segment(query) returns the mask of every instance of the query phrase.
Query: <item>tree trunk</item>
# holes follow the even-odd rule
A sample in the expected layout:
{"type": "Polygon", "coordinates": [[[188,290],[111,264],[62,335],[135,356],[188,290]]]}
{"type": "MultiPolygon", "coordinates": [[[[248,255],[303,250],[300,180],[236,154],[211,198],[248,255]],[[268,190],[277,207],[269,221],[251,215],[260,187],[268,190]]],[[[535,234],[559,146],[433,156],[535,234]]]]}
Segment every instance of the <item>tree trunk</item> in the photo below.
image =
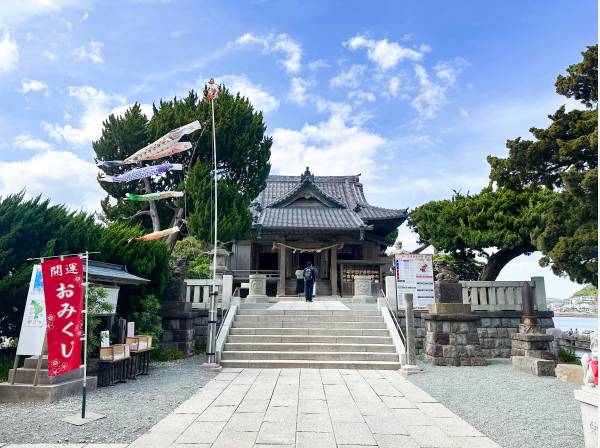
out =
{"type": "MultiPolygon", "coordinates": [[[[149,207],[150,215],[152,223],[153,231],[160,231],[161,229],[160,221],[158,213],[156,206],[155,201],[149,201],[149,207]]],[[[148,194],[152,193],[150,181],[148,178],[145,178],[144,181],[145,192],[148,194]]]]}
{"type": "MultiPolygon", "coordinates": [[[[183,216],[184,211],[181,207],[176,210],[170,227],[178,226],[182,226],[183,216]]],[[[172,251],[177,241],[178,233],[174,233],[169,236],[166,241],[170,251],[172,251]]]]}
{"type": "Polygon", "coordinates": [[[530,245],[525,245],[510,249],[503,249],[490,256],[479,277],[479,281],[495,281],[502,269],[513,259],[523,254],[531,252],[536,249],[530,245]]]}

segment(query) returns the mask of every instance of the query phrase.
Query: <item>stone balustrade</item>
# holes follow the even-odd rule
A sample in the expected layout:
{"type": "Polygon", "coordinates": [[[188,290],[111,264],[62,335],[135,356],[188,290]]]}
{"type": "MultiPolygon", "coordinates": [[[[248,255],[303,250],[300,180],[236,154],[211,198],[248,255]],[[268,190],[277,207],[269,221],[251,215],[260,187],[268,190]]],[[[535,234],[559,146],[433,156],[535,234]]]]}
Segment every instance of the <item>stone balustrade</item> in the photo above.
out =
{"type": "MultiPolygon", "coordinates": [[[[522,311],[522,287],[528,281],[461,281],[462,289],[463,303],[471,305],[472,311],[522,311]]],[[[544,277],[532,277],[529,283],[533,289],[535,300],[535,309],[539,311],[547,311],[544,277]]]]}

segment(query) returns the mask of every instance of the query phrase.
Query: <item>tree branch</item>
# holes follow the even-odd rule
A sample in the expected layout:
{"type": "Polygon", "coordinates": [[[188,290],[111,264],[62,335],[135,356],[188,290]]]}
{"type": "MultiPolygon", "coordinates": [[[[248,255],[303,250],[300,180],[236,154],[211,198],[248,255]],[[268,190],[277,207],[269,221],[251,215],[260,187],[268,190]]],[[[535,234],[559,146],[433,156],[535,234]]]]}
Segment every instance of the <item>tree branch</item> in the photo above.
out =
{"type": "Polygon", "coordinates": [[[139,211],[138,211],[133,215],[129,217],[125,217],[123,216],[119,217],[119,219],[130,220],[135,218],[139,216],[146,215],[151,215],[150,211],[148,210],[141,210],[139,211]]]}
{"type": "Polygon", "coordinates": [[[419,247],[411,252],[413,254],[418,254],[420,253],[428,247],[431,245],[429,244],[424,244],[419,247]]]}

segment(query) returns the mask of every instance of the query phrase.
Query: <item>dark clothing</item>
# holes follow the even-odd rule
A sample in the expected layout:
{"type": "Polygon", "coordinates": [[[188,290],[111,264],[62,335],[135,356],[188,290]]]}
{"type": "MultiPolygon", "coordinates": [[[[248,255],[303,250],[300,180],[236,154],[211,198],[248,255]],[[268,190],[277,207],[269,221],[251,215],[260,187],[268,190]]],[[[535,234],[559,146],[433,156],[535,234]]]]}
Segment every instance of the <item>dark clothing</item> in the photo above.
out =
{"type": "Polygon", "coordinates": [[[300,278],[301,279],[297,279],[296,290],[296,294],[300,294],[304,292],[304,280],[300,278]]]}
{"type": "Polygon", "coordinates": [[[305,299],[311,301],[312,301],[313,295],[313,290],[314,280],[305,280],[304,283],[304,289],[305,299]]]}

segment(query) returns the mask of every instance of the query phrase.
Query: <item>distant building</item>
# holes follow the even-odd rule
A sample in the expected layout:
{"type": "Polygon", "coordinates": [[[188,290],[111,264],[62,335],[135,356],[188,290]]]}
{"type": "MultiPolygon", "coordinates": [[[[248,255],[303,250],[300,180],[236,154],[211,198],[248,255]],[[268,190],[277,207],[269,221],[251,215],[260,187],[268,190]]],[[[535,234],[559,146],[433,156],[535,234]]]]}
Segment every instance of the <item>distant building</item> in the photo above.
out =
{"type": "Polygon", "coordinates": [[[268,275],[267,294],[280,296],[294,294],[296,281],[295,271],[310,262],[316,267],[318,273],[317,294],[326,295],[352,295],[354,275],[371,275],[376,283],[381,284],[385,273],[391,265],[391,260],[383,253],[389,244],[384,238],[407,219],[407,209],[389,209],[373,206],[367,202],[359,176],[314,176],[308,168],[301,176],[269,175],[265,188],[252,204],[253,225],[251,240],[235,242],[229,264],[234,276],[234,283],[246,281],[250,272],[264,273],[268,275]]]}

